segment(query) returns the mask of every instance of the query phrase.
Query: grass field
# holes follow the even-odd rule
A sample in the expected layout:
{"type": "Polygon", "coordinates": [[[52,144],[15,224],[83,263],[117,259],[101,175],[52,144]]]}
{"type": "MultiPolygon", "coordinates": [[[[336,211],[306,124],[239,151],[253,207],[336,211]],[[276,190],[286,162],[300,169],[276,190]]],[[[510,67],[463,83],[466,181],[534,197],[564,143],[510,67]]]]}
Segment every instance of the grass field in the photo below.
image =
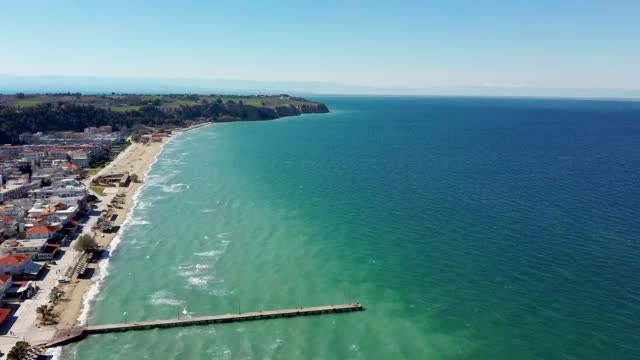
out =
{"type": "Polygon", "coordinates": [[[168,109],[181,107],[179,106],[184,105],[190,106],[193,105],[196,105],[200,102],[193,100],[177,99],[173,101],[165,104],[164,103],[163,107],[168,109]]]}
{"type": "Polygon", "coordinates": [[[117,112],[122,112],[139,110],[140,106],[113,106],[108,108],[111,110],[117,112]]]}
{"type": "Polygon", "coordinates": [[[100,196],[104,196],[105,195],[104,190],[106,188],[105,186],[97,185],[90,185],[90,190],[94,192],[100,196]]]}
{"type": "Polygon", "coordinates": [[[44,102],[40,100],[20,100],[15,103],[15,106],[20,108],[25,107],[29,107],[38,105],[44,102]]]}
{"type": "Polygon", "coordinates": [[[88,176],[92,176],[98,173],[102,168],[87,168],[86,171],[88,176]]]}

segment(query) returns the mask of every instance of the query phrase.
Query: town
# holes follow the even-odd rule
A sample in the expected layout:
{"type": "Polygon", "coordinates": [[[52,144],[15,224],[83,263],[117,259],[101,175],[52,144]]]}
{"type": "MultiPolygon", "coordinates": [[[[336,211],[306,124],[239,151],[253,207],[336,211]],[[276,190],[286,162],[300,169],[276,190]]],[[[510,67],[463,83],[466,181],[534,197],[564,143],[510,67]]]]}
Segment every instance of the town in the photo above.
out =
{"type": "MultiPolygon", "coordinates": [[[[50,338],[60,316],[55,307],[66,297],[76,279],[91,278],[92,265],[102,257],[103,248],[96,239],[117,231],[124,215],[127,192],[118,190],[138,181],[140,174],[114,171],[109,165],[119,154],[124,155],[128,146],[134,141],[140,146],[148,146],[152,143],[160,143],[170,135],[171,130],[132,134],[113,130],[111,126],[87,127],[83,132],[24,133],[20,135],[21,145],[0,145],[0,292],[0,350],[4,355],[13,346],[26,346],[25,336],[34,337],[33,329],[41,329],[47,326],[52,328],[42,333],[43,342],[50,338]]],[[[36,356],[41,354],[43,348],[30,345],[29,352],[36,356]]]]}

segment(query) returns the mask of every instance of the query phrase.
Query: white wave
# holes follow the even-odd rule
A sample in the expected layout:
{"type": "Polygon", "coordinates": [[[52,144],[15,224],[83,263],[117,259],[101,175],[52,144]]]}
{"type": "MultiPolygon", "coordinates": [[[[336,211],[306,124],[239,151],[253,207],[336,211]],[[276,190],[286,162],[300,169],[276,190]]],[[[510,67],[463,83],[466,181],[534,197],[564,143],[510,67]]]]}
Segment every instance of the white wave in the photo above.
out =
{"type": "Polygon", "coordinates": [[[152,294],[150,298],[149,303],[153,305],[162,305],[175,306],[184,305],[185,301],[174,298],[170,292],[166,290],[161,290],[152,294]]]}
{"type": "Polygon", "coordinates": [[[211,212],[215,212],[217,210],[213,209],[206,209],[202,210],[202,212],[207,213],[211,212]]]}
{"type": "Polygon", "coordinates": [[[208,293],[211,295],[219,297],[223,297],[233,295],[234,293],[233,291],[225,289],[213,289],[208,293]]]}
{"type": "Polygon", "coordinates": [[[148,225],[152,223],[146,220],[142,220],[134,219],[136,220],[131,220],[129,224],[127,225],[131,226],[142,225],[148,225]]]}
{"type": "Polygon", "coordinates": [[[185,188],[189,189],[189,185],[180,183],[176,183],[178,184],[164,185],[161,187],[162,191],[170,193],[176,193],[183,192],[185,188]]]}
{"type": "Polygon", "coordinates": [[[178,275],[186,278],[194,276],[198,274],[200,274],[205,270],[209,268],[209,265],[205,264],[197,264],[195,265],[178,266],[178,275]]]}
{"type": "Polygon", "coordinates": [[[152,204],[152,202],[150,201],[140,201],[137,206],[137,207],[139,210],[143,210],[149,208],[152,204]]]}
{"type": "Polygon", "coordinates": [[[53,348],[48,348],[45,354],[51,360],[60,360],[61,358],[62,351],[62,347],[57,347],[53,348]]]}
{"type": "Polygon", "coordinates": [[[229,233],[223,232],[224,233],[219,233],[215,236],[218,238],[222,238],[226,237],[229,233]]]}
{"type": "Polygon", "coordinates": [[[165,184],[171,180],[171,179],[180,174],[180,171],[172,170],[174,171],[163,171],[162,174],[146,176],[145,179],[145,185],[153,187],[161,186],[165,184]]]}
{"type": "Polygon", "coordinates": [[[281,347],[284,342],[284,340],[277,338],[274,343],[270,345],[270,347],[273,351],[274,350],[278,348],[281,347]]]}
{"type": "Polygon", "coordinates": [[[199,277],[191,276],[187,278],[187,282],[191,285],[199,287],[206,287],[210,279],[210,277],[199,277]]]}
{"type": "Polygon", "coordinates": [[[195,253],[193,254],[197,256],[208,257],[214,257],[219,255],[222,254],[222,251],[216,250],[210,250],[210,251],[195,253]]]}

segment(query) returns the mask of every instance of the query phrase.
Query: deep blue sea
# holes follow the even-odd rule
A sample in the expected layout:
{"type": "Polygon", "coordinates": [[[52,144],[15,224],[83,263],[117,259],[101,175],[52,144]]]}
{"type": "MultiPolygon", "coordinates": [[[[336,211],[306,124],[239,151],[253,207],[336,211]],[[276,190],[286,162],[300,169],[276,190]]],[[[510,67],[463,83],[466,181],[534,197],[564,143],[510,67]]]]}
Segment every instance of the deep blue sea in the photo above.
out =
{"type": "Polygon", "coordinates": [[[329,97],[316,99],[325,102],[333,113],[286,118],[273,121],[217,124],[180,135],[166,146],[152,170],[110,262],[109,269],[89,320],[91,324],[121,322],[124,310],[131,321],[189,316],[360,301],[367,308],[365,312],[95,336],[63,350],[64,359],[550,359],[640,359],[640,102],[477,98],[329,97]]]}

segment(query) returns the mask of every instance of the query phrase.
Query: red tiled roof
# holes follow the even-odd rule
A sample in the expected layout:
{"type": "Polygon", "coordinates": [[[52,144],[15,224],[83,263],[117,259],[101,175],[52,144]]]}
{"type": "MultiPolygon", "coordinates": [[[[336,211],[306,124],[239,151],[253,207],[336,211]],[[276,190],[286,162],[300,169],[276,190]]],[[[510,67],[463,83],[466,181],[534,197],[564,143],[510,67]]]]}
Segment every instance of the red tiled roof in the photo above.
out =
{"type": "MultiPolygon", "coordinates": [[[[12,277],[12,275],[11,274],[7,274],[5,275],[0,275],[0,285],[7,283],[12,277]]],[[[1,308],[0,310],[2,310],[1,308]]]]}
{"type": "Polygon", "coordinates": [[[50,227],[45,226],[43,225],[39,226],[37,226],[30,228],[32,229],[27,230],[27,235],[40,234],[44,235],[45,234],[47,235],[52,232],[50,228],[50,227]]]}
{"type": "Polygon", "coordinates": [[[0,265],[17,265],[23,263],[27,261],[31,258],[31,255],[23,254],[12,254],[0,259],[0,265]]]}
{"type": "Polygon", "coordinates": [[[0,325],[4,322],[11,312],[11,310],[10,309],[0,308],[0,325]]]}
{"type": "Polygon", "coordinates": [[[11,222],[15,221],[15,217],[8,216],[4,216],[6,217],[3,217],[3,222],[11,222]]]}

